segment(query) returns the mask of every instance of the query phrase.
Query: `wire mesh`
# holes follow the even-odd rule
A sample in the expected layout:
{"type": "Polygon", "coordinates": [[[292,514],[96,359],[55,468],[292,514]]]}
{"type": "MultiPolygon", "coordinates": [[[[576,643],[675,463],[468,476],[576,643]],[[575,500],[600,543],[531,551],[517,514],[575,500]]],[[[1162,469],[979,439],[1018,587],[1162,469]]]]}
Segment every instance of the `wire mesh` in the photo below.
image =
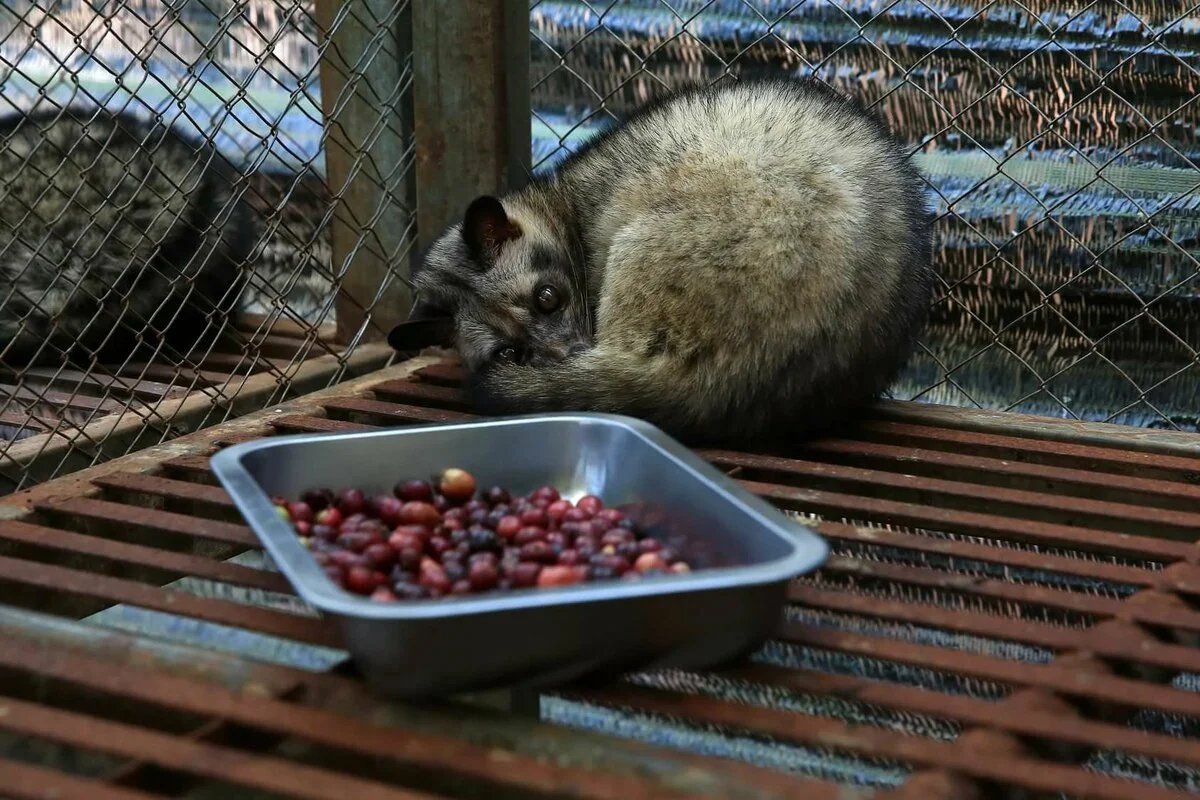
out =
{"type": "MultiPolygon", "coordinates": [[[[412,238],[410,111],[411,51],[401,35],[408,0],[118,0],[15,0],[0,5],[0,414],[0,493],[280,401],[286,394],[319,388],[364,365],[364,341],[383,305],[395,301],[412,238]]],[[[381,347],[369,359],[388,360],[381,347]]]]}
{"type": "Polygon", "coordinates": [[[1200,208],[1196,104],[1200,82],[1200,4],[1146,0],[1122,3],[920,0],[536,0],[531,3],[534,164],[544,171],[636,103],[674,85],[783,73],[814,75],[876,108],[908,146],[926,178],[937,221],[940,291],[920,350],[892,392],[895,397],[1196,431],[1200,390],[1200,208]]]}

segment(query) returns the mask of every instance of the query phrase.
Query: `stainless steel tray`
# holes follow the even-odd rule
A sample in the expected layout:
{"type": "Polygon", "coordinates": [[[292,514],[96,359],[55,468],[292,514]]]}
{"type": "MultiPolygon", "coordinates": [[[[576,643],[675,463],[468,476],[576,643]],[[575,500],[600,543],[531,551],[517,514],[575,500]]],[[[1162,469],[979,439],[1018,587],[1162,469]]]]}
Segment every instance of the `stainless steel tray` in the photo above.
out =
{"type": "Polygon", "coordinates": [[[551,414],[360,433],[277,437],[232,446],[213,457],[212,469],[283,574],[305,601],[340,623],[345,645],[375,689],[396,696],[424,696],[509,685],[546,686],[597,672],[668,666],[693,669],[726,661],[759,644],[780,620],[788,579],[819,567],[828,552],[823,540],[738,485],[653,426],[630,418],[593,414],[551,414]],[[312,487],[358,487],[384,493],[398,480],[432,475],[452,465],[472,471],[482,485],[499,484],[521,493],[549,483],[571,499],[592,493],[665,531],[685,532],[717,566],[685,575],[395,603],[378,603],[344,592],[327,578],[270,503],[270,495],[296,496],[312,487]]]}

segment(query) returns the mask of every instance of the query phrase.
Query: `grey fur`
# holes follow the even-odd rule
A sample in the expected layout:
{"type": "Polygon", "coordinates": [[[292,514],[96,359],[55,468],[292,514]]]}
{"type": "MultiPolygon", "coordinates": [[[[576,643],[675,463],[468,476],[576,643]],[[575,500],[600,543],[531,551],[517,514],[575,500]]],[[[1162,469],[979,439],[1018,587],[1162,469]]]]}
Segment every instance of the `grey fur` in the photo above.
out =
{"type": "Polygon", "coordinates": [[[0,360],[9,365],[101,358],[123,360],[141,349],[167,351],[169,357],[183,355],[214,336],[238,302],[244,284],[242,267],[254,244],[254,230],[249,212],[234,196],[236,174],[209,145],[190,141],[166,125],[94,109],[73,108],[12,115],[0,121],[0,360]]]}
{"type": "Polygon", "coordinates": [[[921,179],[882,123],[859,106],[815,81],[779,79],[684,89],[655,101],[563,163],[556,173],[502,198],[504,219],[453,225],[433,244],[413,278],[424,316],[436,309],[453,317],[473,396],[484,411],[590,410],[638,415],[692,444],[739,444],[823,432],[881,394],[909,357],[931,300],[932,250],[921,179]],[[569,298],[561,310],[546,315],[533,308],[533,292],[550,282],[569,298]],[[524,352],[514,364],[496,360],[505,343],[518,343],[524,352]],[[476,256],[467,241],[487,239],[476,256]]]}

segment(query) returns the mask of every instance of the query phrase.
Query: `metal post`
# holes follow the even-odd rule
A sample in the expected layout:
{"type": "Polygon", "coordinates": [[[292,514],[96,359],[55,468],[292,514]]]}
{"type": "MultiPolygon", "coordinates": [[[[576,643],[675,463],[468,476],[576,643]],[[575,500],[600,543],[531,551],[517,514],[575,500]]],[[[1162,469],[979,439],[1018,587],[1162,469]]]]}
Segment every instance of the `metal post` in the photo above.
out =
{"type": "Polygon", "coordinates": [[[415,82],[413,96],[419,246],[425,246],[448,224],[458,219],[472,199],[483,193],[499,193],[523,185],[531,159],[529,71],[529,0],[414,0],[412,16],[415,82]]]}
{"type": "MultiPolygon", "coordinates": [[[[411,294],[402,279],[407,277],[410,234],[409,177],[404,167],[410,135],[403,87],[411,83],[408,59],[411,37],[408,5],[400,0],[316,0],[317,23],[326,42],[320,65],[322,111],[328,126],[325,147],[326,178],[335,206],[332,234],[333,266],[342,276],[336,306],[338,342],[382,339],[391,327],[404,319],[411,304],[411,294]]],[[[416,0],[421,6],[438,4],[416,0]]]]}

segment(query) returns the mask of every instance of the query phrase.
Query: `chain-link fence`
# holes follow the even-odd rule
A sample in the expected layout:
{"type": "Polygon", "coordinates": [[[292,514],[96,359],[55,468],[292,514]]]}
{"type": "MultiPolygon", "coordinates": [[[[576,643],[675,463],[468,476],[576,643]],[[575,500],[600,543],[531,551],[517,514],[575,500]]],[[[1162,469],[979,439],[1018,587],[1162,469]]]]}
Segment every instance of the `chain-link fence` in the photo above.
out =
{"type": "Polygon", "coordinates": [[[377,335],[407,309],[403,276],[413,235],[410,119],[412,52],[403,38],[409,3],[401,0],[118,0],[14,0],[0,4],[0,492],[23,486],[324,385],[387,362],[390,354],[377,335]]]}
{"type": "Polygon", "coordinates": [[[1200,148],[1198,138],[1200,75],[1200,13],[1198,4],[1155,0],[1101,2],[1024,0],[978,3],[955,0],[536,0],[531,3],[535,165],[545,169],[611,118],[663,88],[694,80],[711,81],[784,71],[817,76],[877,108],[909,146],[927,178],[938,215],[940,291],[922,350],[894,392],[897,397],[1194,430],[1200,417],[1200,261],[1200,148]]]}

